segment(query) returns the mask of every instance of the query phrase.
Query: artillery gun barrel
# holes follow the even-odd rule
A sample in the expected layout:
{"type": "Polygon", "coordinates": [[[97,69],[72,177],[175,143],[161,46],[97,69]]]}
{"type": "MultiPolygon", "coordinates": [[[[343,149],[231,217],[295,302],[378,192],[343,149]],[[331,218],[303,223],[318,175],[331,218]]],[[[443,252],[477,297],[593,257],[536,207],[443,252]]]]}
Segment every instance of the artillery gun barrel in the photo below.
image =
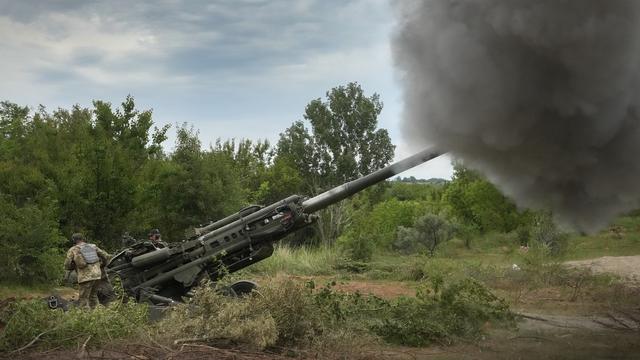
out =
{"type": "Polygon", "coordinates": [[[441,154],[433,149],[429,148],[411,156],[365,176],[338,186],[306,200],[302,204],[305,213],[312,213],[344,199],[368,187],[385,180],[397,174],[440,156],[441,154]]]}

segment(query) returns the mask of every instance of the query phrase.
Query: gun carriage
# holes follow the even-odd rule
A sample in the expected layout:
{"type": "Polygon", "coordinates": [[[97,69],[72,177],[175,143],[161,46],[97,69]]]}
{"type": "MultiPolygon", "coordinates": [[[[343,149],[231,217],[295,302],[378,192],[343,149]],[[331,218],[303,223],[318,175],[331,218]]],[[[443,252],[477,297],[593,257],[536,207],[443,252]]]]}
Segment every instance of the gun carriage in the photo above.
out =
{"type": "MultiPolygon", "coordinates": [[[[310,198],[299,195],[293,195],[267,206],[251,205],[234,214],[212,223],[195,229],[195,234],[185,241],[159,246],[150,242],[139,242],[118,252],[107,266],[107,272],[111,278],[116,277],[120,278],[124,290],[138,301],[149,301],[154,304],[169,304],[189,295],[190,290],[205,278],[216,281],[226,274],[237,271],[267,258],[272,255],[275,243],[295,231],[310,225],[317,217],[316,212],[397,174],[437,157],[440,154],[428,149],[362,177],[346,183],[310,198]]],[[[232,285],[230,290],[237,293],[250,291],[254,286],[253,282],[241,281],[232,285]]]]}

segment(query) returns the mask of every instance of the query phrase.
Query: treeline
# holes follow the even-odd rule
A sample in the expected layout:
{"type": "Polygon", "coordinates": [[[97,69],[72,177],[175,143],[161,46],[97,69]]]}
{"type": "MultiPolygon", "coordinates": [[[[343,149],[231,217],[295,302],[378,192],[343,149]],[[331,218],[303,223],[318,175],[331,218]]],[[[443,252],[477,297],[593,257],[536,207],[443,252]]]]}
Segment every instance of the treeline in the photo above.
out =
{"type": "MultiPolygon", "coordinates": [[[[61,276],[61,256],[70,245],[68,239],[73,232],[82,232],[92,241],[111,251],[117,250],[125,233],[143,239],[151,228],[160,228],[165,241],[181,241],[190,228],[229,215],[250,204],[268,204],[293,194],[313,195],[387,165],[393,159],[394,149],[386,130],[378,128],[378,117],[383,105],[377,94],[366,96],[359,84],[351,83],[328,90],[325,98],[312,100],[303,111],[303,118],[282,131],[277,143],[273,145],[265,141],[229,140],[203,145],[197,130],[186,124],[175,126],[176,140],[171,152],[165,151],[169,126],[154,127],[151,110],[138,110],[130,96],[118,107],[96,100],[91,109],[76,107],[48,112],[43,108],[34,110],[7,102],[0,103],[0,282],[34,282],[55,280],[61,276]]],[[[457,236],[469,246],[475,236],[493,232],[514,233],[523,245],[535,236],[551,243],[556,240],[557,231],[547,214],[520,210],[479,174],[457,164],[452,181],[435,180],[423,182],[403,179],[383,183],[320,212],[320,218],[313,228],[293,234],[284,241],[294,245],[338,245],[348,259],[360,261],[370,259],[375,251],[417,252],[433,254],[440,243],[457,236]]]]}
{"type": "MultiPolygon", "coordinates": [[[[226,216],[251,203],[266,204],[295,193],[312,195],[327,188],[368,173],[388,164],[393,157],[394,149],[386,130],[378,128],[377,119],[383,105],[377,94],[366,96],[359,84],[351,83],[328,90],[325,98],[312,100],[304,109],[303,118],[282,131],[277,144],[272,145],[265,141],[227,140],[204,146],[196,130],[185,124],[176,126],[176,142],[172,152],[164,151],[169,126],[154,127],[151,110],[138,110],[130,96],[118,108],[104,101],[95,101],[92,108],[75,107],[48,112],[43,106],[35,110],[8,102],[0,102],[0,281],[25,282],[47,281],[59,278],[61,270],[61,256],[69,245],[67,238],[74,232],[83,232],[91,240],[110,250],[119,249],[124,231],[140,239],[152,228],[160,228],[166,241],[180,241],[189,227],[226,216]]],[[[345,221],[329,213],[319,224],[316,233],[298,235],[292,242],[330,242],[340,234],[345,221]]]]}

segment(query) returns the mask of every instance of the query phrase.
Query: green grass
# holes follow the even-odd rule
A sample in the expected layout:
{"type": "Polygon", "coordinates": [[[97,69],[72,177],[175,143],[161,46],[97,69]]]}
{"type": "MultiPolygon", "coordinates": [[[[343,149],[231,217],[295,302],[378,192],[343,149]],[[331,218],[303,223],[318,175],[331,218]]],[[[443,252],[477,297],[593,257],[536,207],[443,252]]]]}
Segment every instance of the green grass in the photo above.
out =
{"type": "MultiPolygon", "coordinates": [[[[571,233],[568,239],[567,248],[557,260],[575,260],[593,258],[605,256],[624,256],[640,254],[640,217],[626,216],[618,219],[610,226],[595,234],[583,235],[576,233],[571,233]]],[[[464,243],[458,239],[454,239],[441,245],[438,249],[436,256],[440,257],[471,261],[485,262],[497,265],[509,265],[519,260],[521,255],[517,238],[514,233],[507,234],[491,233],[472,239],[470,248],[465,247],[464,243]]]]}
{"type": "MultiPolygon", "coordinates": [[[[419,281],[438,268],[446,269],[461,268],[479,268],[485,265],[504,269],[514,264],[522,264],[524,260],[515,234],[490,233],[474,238],[468,248],[461,240],[453,239],[440,245],[434,257],[423,255],[401,255],[397,253],[378,249],[374,253],[373,257],[368,263],[348,262],[336,247],[303,248],[295,248],[283,245],[277,246],[272,257],[244,270],[246,275],[272,275],[283,273],[299,276],[336,276],[341,278],[410,281],[419,281]]],[[[622,217],[605,230],[593,235],[570,234],[568,241],[566,251],[558,257],[551,257],[546,260],[558,262],[568,260],[611,256],[634,255],[640,254],[640,217],[622,217]]]]}
{"type": "Polygon", "coordinates": [[[107,307],[100,306],[93,310],[74,308],[67,312],[49,309],[44,301],[36,300],[23,300],[10,303],[0,310],[0,321],[4,328],[0,335],[0,352],[16,350],[34,344],[33,348],[74,347],[78,346],[78,341],[91,341],[92,346],[105,344],[118,339],[132,339],[140,334],[140,330],[148,324],[147,306],[131,302],[127,304],[117,303],[111,304],[107,307]]]}
{"type": "Polygon", "coordinates": [[[282,272],[295,275],[307,276],[318,275],[330,275],[335,273],[335,266],[339,261],[340,255],[338,249],[334,247],[326,247],[312,248],[304,247],[296,248],[284,245],[278,245],[271,257],[242,271],[248,274],[273,275],[282,272]]]}
{"type": "Polygon", "coordinates": [[[597,234],[591,235],[575,235],[570,238],[566,255],[566,259],[576,260],[592,258],[604,256],[619,256],[640,255],[640,217],[633,217],[627,216],[619,219],[606,229],[597,234]]]}
{"type": "Polygon", "coordinates": [[[0,299],[15,298],[19,299],[30,298],[43,298],[52,294],[59,294],[64,295],[75,294],[74,289],[65,287],[58,287],[54,284],[41,284],[31,285],[9,284],[0,284],[0,299]]]}

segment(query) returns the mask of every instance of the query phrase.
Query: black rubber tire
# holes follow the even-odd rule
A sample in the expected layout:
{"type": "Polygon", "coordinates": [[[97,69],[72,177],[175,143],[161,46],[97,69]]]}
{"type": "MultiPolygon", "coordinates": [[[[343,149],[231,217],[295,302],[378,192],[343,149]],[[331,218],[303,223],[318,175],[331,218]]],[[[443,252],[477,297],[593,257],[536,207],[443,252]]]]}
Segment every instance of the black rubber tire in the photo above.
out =
{"type": "Polygon", "coordinates": [[[233,283],[230,287],[230,292],[232,296],[240,297],[249,295],[259,287],[255,282],[247,280],[240,280],[233,283]]]}

